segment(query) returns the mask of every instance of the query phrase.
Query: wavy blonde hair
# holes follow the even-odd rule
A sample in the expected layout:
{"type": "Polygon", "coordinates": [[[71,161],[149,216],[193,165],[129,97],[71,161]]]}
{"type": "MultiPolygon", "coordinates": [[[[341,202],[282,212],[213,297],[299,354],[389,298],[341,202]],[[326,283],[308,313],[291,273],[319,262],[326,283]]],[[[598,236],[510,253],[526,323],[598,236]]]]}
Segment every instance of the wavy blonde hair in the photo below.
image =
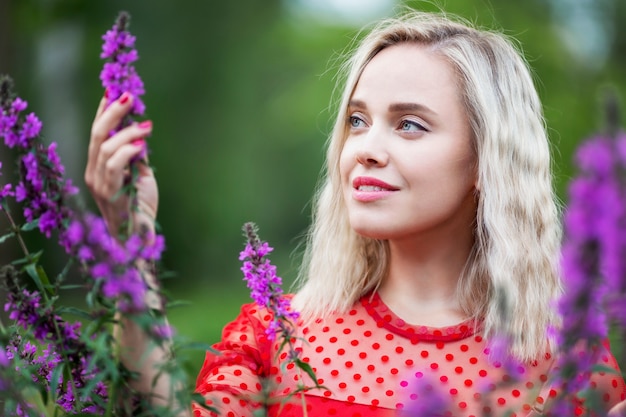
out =
{"type": "Polygon", "coordinates": [[[468,316],[483,319],[485,336],[492,337],[502,330],[512,337],[510,351],[519,359],[530,360],[542,353],[550,342],[546,328],[558,322],[552,303],[561,291],[558,263],[561,234],[559,214],[552,183],[550,150],[541,105],[527,64],[510,40],[499,33],[475,29],[470,25],[440,14],[409,12],[400,17],[383,20],[361,41],[342,68],[344,86],[336,121],[329,140],[324,177],[316,194],[312,222],[299,278],[301,285],[293,304],[308,318],[323,317],[333,312],[346,311],[361,297],[377,288],[388,269],[389,253],[387,242],[363,237],[355,233],[350,226],[341,188],[339,159],[347,132],[347,106],[356,84],[364,68],[377,53],[390,46],[403,43],[422,44],[448,61],[456,73],[463,103],[470,120],[473,144],[478,160],[478,204],[474,246],[457,288],[460,305],[468,316]],[[503,320],[503,305],[507,314],[503,320]]]}

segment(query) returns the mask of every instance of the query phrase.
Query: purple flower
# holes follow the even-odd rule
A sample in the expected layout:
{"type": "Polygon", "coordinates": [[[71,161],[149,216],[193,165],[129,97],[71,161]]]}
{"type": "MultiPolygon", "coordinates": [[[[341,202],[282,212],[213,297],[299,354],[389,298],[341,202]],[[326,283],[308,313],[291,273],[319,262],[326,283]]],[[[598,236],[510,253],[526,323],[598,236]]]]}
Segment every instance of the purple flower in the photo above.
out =
{"type": "Polygon", "coordinates": [[[264,257],[273,250],[267,243],[259,240],[256,227],[253,223],[246,223],[243,228],[247,241],[245,249],[240,253],[239,260],[244,261],[241,269],[250,292],[251,298],[258,304],[267,308],[273,313],[274,317],[266,332],[270,340],[274,339],[277,333],[282,332],[290,333],[289,323],[299,317],[298,313],[292,310],[288,299],[283,296],[282,286],[282,280],[276,273],[276,268],[264,257]]]}
{"type": "Polygon", "coordinates": [[[57,403],[66,411],[81,411],[81,408],[75,409],[76,405],[93,406],[93,396],[99,396],[102,402],[107,400],[106,390],[90,391],[88,395],[76,401],[74,393],[88,385],[98,374],[98,369],[91,364],[92,351],[82,342],[80,333],[81,323],[68,323],[55,313],[50,306],[43,302],[40,293],[20,288],[15,269],[10,268],[4,270],[6,277],[7,302],[4,310],[9,312],[9,317],[21,327],[30,332],[41,347],[40,351],[29,339],[23,342],[21,337],[14,337],[6,352],[6,360],[13,361],[19,357],[23,366],[28,366],[34,382],[41,385],[43,380],[49,384],[54,382],[57,389],[57,403]],[[58,373],[53,372],[62,361],[60,351],[66,356],[64,372],[58,373]],[[57,375],[59,381],[52,381],[52,375],[57,375]]]}
{"type": "MultiPolygon", "coordinates": [[[[0,189],[0,210],[2,210],[2,208],[5,202],[7,197],[11,197],[15,196],[15,192],[12,188],[12,184],[4,184],[0,189]]],[[[0,169],[2,168],[2,162],[0,162],[0,169]]],[[[2,172],[0,171],[0,175],[2,175],[2,172]]]]}
{"type": "Polygon", "coordinates": [[[74,246],[83,240],[84,234],[84,230],[83,226],[81,222],[74,219],[70,224],[65,231],[65,238],[67,242],[70,246],[74,246]]]}
{"type": "Polygon", "coordinates": [[[15,192],[16,202],[20,202],[24,201],[27,197],[28,193],[26,188],[22,182],[21,182],[17,184],[15,192]]]}
{"type": "Polygon", "coordinates": [[[174,334],[174,328],[167,324],[158,324],[153,326],[152,330],[152,334],[158,339],[170,339],[174,334]]]}
{"type": "Polygon", "coordinates": [[[9,185],[3,187],[0,193],[0,200],[13,195],[18,203],[22,203],[24,216],[28,222],[39,219],[39,231],[49,238],[54,230],[61,229],[63,224],[71,216],[71,211],[65,203],[67,199],[78,191],[71,184],[63,178],[65,170],[56,151],[56,143],[45,146],[38,138],[42,126],[41,122],[33,112],[25,116],[21,114],[27,109],[27,102],[18,97],[12,99],[11,82],[8,78],[3,78],[0,82],[0,135],[8,147],[18,147],[20,180],[14,189],[9,185]]]}
{"type": "Polygon", "coordinates": [[[149,262],[159,259],[164,246],[164,236],[149,234],[145,235],[133,234],[124,242],[119,242],[110,235],[103,219],[97,216],[89,214],[81,217],[76,217],[69,225],[62,236],[66,250],[80,259],[89,274],[100,286],[103,296],[112,300],[119,300],[121,309],[126,312],[135,312],[145,310],[145,296],[147,289],[147,285],[136,265],[136,261],[140,259],[149,262]]]}
{"type": "MultiPolygon", "coordinates": [[[[20,137],[25,141],[36,138],[39,134],[42,127],[42,123],[34,113],[30,113],[26,118],[22,126],[22,129],[20,137]]],[[[19,143],[24,147],[27,147],[28,142],[19,143]]]]}
{"type": "Polygon", "coordinates": [[[7,198],[7,197],[11,197],[15,196],[15,193],[12,189],[12,184],[5,184],[0,191],[0,200],[3,200],[7,198]]]}
{"type": "Polygon", "coordinates": [[[10,99],[10,80],[3,78],[0,82],[2,85],[0,88],[2,96],[0,100],[3,104],[0,110],[0,137],[3,137],[5,145],[11,148],[18,146],[25,149],[30,147],[32,140],[38,136],[42,126],[41,122],[33,112],[24,117],[21,113],[27,108],[27,102],[18,97],[14,99],[10,99]]]}
{"type": "Polygon", "coordinates": [[[18,113],[24,111],[27,107],[27,102],[18,97],[13,101],[11,105],[11,109],[16,113],[18,113]]]}
{"type": "Polygon", "coordinates": [[[589,387],[589,377],[603,350],[601,342],[607,338],[609,321],[615,320],[626,326],[626,311],[624,296],[626,288],[626,186],[623,175],[626,170],[626,135],[619,133],[615,138],[599,136],[587,140],[579,148],[574,157],[581,174],[569,184],[569,201],[564,220],[566,238],[562,250],[562,269],[566,291],[559,301],[559,310],[563,319],[562,327],[555,332],[561,352],[557,364],[558,372],[554,382],[562,387],[562,394],[554,402],[553,415],[570,415],[573,405],[570,397],[589,387]]]}
{"type": "Polygon", "coordinates": [[[410,398],[400,415],[407,417],[413,416],[428,417],[441,417],[454,415],[451,411],[450,402],[422,373],[416,373],[416,376],[408,388],[411,393],[410,398]]]}
{"type": "MultiPolygon", "coordinates": [[[[130,18],[129,13],[121,12],[118,17],[113,27],[102,36],[103,42],[100,58],[108,60],[103,66],[100,76],[103,86],[107,92],[108,101],[107,105],[118,99],[122,93],[127,92],[133,95],[134,99],[131,114],[139,117],[145,113],[145,106],[140,97],[145,93],[144,85],[132,64],[139,59],[138,52],[134,49],[135,39],[127,30],[130,18]]],[[[124,125],[132,122],[128,119],[124,125]]]]}
{"type": "Polygon", "coordinates": [[[104,262],[100,262],[92,266],[91,271],[91,276],[96,279],[109,277],[112,274],[111,269],[108,263],[104,262]]]}

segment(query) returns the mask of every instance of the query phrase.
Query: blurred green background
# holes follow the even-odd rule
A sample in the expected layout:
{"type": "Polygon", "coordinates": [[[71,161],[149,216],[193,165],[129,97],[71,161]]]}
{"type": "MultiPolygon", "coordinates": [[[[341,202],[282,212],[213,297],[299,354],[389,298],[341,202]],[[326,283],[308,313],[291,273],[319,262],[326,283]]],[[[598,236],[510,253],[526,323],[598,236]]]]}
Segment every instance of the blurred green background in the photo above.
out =
{"type": "MultiPolygon", "coordinates": [[[[602,92],[611,87],[622,97],[626,83],[626,2],[622,0],[448,0],[441,2],[378,0],[244,0],[233,1],[166,0],[0,0],[0,73],[11,73],[19,93],[43,119],[45,139],[57,141],[69,175],[84,189],[82,178],[91,120],[103,91],[99,82],[101,35],[111,27],[119,10],[128,10],[132,16],[131,27],[141,59],[136,66],[146,85],[147,118],[154,120],[154,134],[149,140],[152,164],[156,167],[161,196],[159,220],[167,239],[164,267],[177,275],[164,283],[175,299],[190,300],[190,305],[172,310],[170,317],[178,332],[198,341],[215,342],[224,323],[233,318],[248,295],[240,276],[238,254],[242,247],[241,224],[254,220],[260,227],[261,236],[276,248],[273,258],[288,286],[297,272],[298,246],[309,221],[310,199],[323,162],[324,144],[332,122],[332,95],[338,57],[363,26],[380,17],[392,15],[408,5],[423,10],[444,9],[485,27],[499,30],[516,38],[535,72],[554,151],[556,185],[560,198],[565,199],[565,185],[573,174],[570,161],[574,147],[584,138],[603,128],[602,92]]],[[[191,355],[187,365],[193,374],[201,365],[202,352],[191,355]]],[[[52,265],[62,255],[49,248],[45,255],[52,265]]],[[[11,248],[2,247],[0,257],[11,257],[11,248]]],[[[93,209],[93,204],[86,193],[84,199],[93,209]]]]}

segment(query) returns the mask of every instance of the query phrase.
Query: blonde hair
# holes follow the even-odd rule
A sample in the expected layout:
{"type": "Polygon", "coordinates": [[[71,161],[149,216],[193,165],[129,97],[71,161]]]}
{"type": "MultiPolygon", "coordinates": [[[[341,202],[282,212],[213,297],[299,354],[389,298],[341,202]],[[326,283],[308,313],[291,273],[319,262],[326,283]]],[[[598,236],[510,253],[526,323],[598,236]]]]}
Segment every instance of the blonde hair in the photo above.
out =
{"type": "Polygon", "coordinates": [[[345,84],[334,128],[329,139],[325,175],[316,195],[312,222],[299,278],[301,285],[293,304],[308,318],[323,317],[333,312],[344,312],[363,296],[376,289],[387,271],[389,259],[387,242],[359,236],[351,229],[341,189],[339,158],[346,135],[348,101],[365,66],[382,49],[401,43],[414,43],[423,45],[446,59],[455,71],[464,106],[471,124],[473,144],[478,160],[478,203],[474,247],[458,285],[459,302],[466,315],[483,319],[484,333],[488,338],[505,331],[511,338],[510,352],[522,360],[530,360],[545,351],[549,340],[547,328],[558,322],[552,303],[561,290],[558,266],[561,231],[558,210],[552,183],[550,150],[540,103],[528,66],[511,42],[501,34],[477,29],[439,14],[411,12],[400,17],[383,20],[359,44],[343,68],[345,84]],[[503,302],[509,315],[505,321],[502,316],[503,302]]]}

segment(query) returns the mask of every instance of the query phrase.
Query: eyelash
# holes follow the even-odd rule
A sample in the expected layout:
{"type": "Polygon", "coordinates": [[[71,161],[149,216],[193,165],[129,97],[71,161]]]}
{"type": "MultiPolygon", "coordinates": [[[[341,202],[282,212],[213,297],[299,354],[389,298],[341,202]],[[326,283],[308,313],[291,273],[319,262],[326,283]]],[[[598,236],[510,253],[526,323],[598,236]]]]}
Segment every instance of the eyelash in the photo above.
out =
{"type": "Polygon", "coordinates": [[[354,126],[354,122],[359,122],[364,123],[363,119],[362,119],[359,117],[352,115],[348,117],[348,125],[352,128],[356,128],[361,126],[354,126]]]}
{"type": "MultiPolygon", "coordinates": [[[[398,129],[401,131],[404,125],[409,125],[417,128],[417,130],[425,132],[429,132],[430,130],[420,123],[413,120],[408,119],[404,119],[400,121],[398,129]]],[[[354,115],[348,116],[348,124],[350,128],[358,128],[363,126],[355,126],[355,123],[365,123],[364,119],[354,115]]]]}
{"type": "Polygon", "coordinates": [[[405,119],[400,122],[399,127],[401,131],[405,124],[406,125],[410,125],[416,127],[418,130],[422,131],[427,132],[430,131],[423,125],[415,121],[405,119]]]}

